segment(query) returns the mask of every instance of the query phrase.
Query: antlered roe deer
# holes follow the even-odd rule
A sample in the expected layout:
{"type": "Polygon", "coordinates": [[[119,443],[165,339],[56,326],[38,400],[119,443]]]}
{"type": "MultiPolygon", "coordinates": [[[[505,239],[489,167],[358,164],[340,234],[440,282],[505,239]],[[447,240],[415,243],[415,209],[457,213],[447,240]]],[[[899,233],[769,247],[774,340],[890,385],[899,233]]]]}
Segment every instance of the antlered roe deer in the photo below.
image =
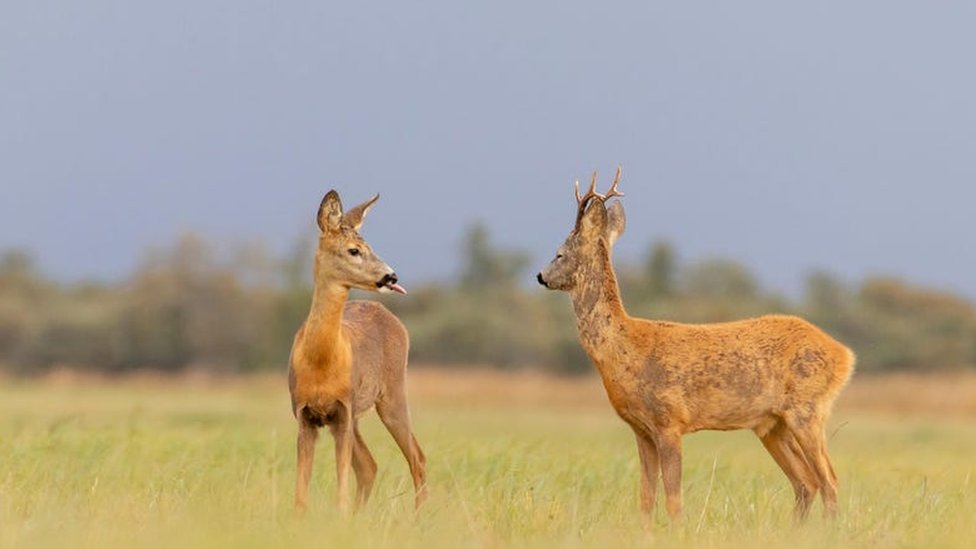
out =
{"type": "Polygon", "coordinates": [[[569,292],[574,307],[581,344],[599,372],[613,409],[635,431],[641,466],[640,502],[645,526],[651,523],[660,471],[666,494],[666,507],[673,521],[680,516],[682,504],[680,487],[682,435],[703,429],[720,430],[752,429],[794,486],[796,518],[804,520],[819,489],[827,516],[837,512],[837,479],[825,449],[825,425],[834,401],[852,373],[855,357],[849,349],[805,320],[792,316],[774,315],[726,323],[694,324],[645,320],[629,316],[624,309],[611,260],[612,245],[624,230],[625,216],[619,199],[606,206],[609,199],[623,194],[617,191],[621,170],[606,195],[595,192],[595,172],[588,192],[581,197],[578,183],[576,224],[550,264],[536,278],[547,288],[569,292]]]}
{"type": "Polygon", "coordinates": [[[358,232],[366,213],[378,199],[378,195],[344,213],[338,194],[333,189],[324,196],[318,212],[319,242],[314,261],[314,284],[311,308],[307,318],[296,334],[290,356],[289,385],[293,412],[298,422],[295,509],[300,513],[305,510],[319,427],[327,426],[335,440],[338,503],[341,510],[348,510],[348,471],[351,464],[357,479],[357,508],[367,501],[375,478],[377,466],[358,429],[358,417],[373,407],[407,459],[415,490],[415,504],[418,508],[426,497],[425,456],[412,432],[406,394],[405,380],[409,343],[408,334],[402,323],[384,305],[371,301],[347,301],[350,289],[405,293],[392,269],[377,256],[358,232]]]}

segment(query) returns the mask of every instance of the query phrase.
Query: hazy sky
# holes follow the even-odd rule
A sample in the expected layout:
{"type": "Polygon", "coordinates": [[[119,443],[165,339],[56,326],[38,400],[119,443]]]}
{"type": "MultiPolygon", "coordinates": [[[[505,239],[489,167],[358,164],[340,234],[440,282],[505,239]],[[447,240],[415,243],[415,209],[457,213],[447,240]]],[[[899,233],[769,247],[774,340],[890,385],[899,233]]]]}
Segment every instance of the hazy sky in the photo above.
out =
{"type": "Polygon", "coordinates": [[[617,257],[638,258],[653,239],[670,238],[686,260],[723,255],[743,261],[772,288],[795,292],[810,267],[826,268],[851,281],[872,273],[888,273],[976,296],[976,248],[972,241],[976,203],[976,6],[971,2],[581,2],[429,2],[389,3],[233,0],[164,2],[4,0],[0,7],[0,246],[31,249],[45,271],[66,280],[121,277],[138,265],[148,245],[166,245],[193,229],[220,243],[259,239],[280,252],[315,230],[314,213],[324,192],[335,186],[349,206],[378,191],[383,195],[363,229],[368,240],[398,271],[404,283],[453,275],[461,235],[470,221],[482,219],[498,244],[530,250],[536,267],[546,263],[573,223],[572,182],[598,168],[603,188],[621,163],[629,227],[617,246],[617,257]]]}

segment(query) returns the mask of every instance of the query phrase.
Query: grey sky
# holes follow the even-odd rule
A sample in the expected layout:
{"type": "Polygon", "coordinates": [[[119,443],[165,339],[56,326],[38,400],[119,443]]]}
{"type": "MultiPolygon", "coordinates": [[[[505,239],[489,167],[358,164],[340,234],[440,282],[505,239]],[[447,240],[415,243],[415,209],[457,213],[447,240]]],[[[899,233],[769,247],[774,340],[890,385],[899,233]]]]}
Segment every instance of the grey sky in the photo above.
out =
{"type": "Polygon", "coordinates": [[[461,234],[472,220],[483,219],[498,243],[528,249],[542,266],[573,222],[572,182],[599,168],[603,187],[622,163],[628,229],[618,245],[617,257],[637,257],[654,238],[670,238],[686,260],[719,255],[744,261],[770,287],[793,292],[809,267],[824,268],[851,280],[873,273],[891,273],[976,296],[976,252],[970,238],[976,201],[976,4],[969,2],[632,2],[437,2],[376,4],[239,0],[146,2],[9,0],[0,3],[0,246],[30,248],[46,271],[67,280],[123,276],[138,264],[147,245],[167,244],[191,228],[219,242],[259,239],[280,252],[314,229],[313,216],[322,193],[335,186],[348,204],[382,193],[363,231],[379,253],[397,268],[404,283],[452,275],[461,234]]]}

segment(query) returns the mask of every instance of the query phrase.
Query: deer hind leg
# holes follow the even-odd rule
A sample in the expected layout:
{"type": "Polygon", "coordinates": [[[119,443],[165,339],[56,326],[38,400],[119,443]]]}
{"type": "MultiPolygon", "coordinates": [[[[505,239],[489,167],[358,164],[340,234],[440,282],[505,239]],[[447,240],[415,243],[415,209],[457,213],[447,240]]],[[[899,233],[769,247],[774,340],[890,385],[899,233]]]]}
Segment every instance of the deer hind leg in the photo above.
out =
{"type": "Polygon", "coordinates": [[[300,515],[304,513],[307,507],[308,492],[314,460],[315,446],[318,436],[318,427],[306,420],[303,412],[298,414],[299,418],[299,427],[297,439],[297,468],[295,498],[295,512],[300,515]]]}
{"type": "Polygon", "coordinates": [[[427,495],[426,476],[426,458],[420,446],[412,432],[409,414],[405,398],[401,396],[394,396],[376,403],[376,407],[379,417],[390,433],[406,458],[411,474],[415,490],[415,507],[419,508],[426,499],[427,495]]]}
{"type": "Polygon", "coordinates": [[[826,471],[829,484],[834,494],[833,498],[834,504],[831,509],[828,505],[825,499],[825,513],[832,517],[836,515],[836,507],[838,484],[838,480],[826,448],[826,438],[825,427],[822,427],[820,433],[820,454],[822,461],[826,466],[826,471]]]}
{"type": "Polygon", "coordinates": [[[335,449],[337,480],[337,503],[341,512],[345,513],[349,511],[349,471],[351,467],[354,445],[355,441],[351,408],[341,403],[337,403],[337,409],[329,425],[330,430],[335,440],[335,449]]]}
{"type": "Polygon", "coordinates": [[[829,471],[830,477],[835,487],[838,485],[838,479],[829,457],[827,453],[826,446],[826,436],[823,437],[824,442],[821,447],[823,457],[827,464],[829,471]]]}
{"type": "Polygon", "coordinates": [[[836,515],[837,505],[837,486],[836,477],[826,452],[823,420],[816,417],[810,418],[794,418],[791,422],[791,429],[798,445],[820,484],[822,500],[824,504],[824,514],[830,518],[836,515]]]}
{"type": "Polygon", "coordinates": [[[660,475],[660,465],[657,448],[652,440],[639,432],[636,432],[636,436],[641,469],[640,502],[642,517],[642,524],[645,529],[650,529],[653,524],[653,518],[656,501],[657,486],[660,475]]]}
{"type": "Polygon", "coordinates": [[[801,521],[805,519],[819,486],[815,476],[811,470],[793,436],[786,428],[784,424],[780,423],[759,439],[787,477],[793,487],[795,495],[795,505],[794,512],[796,520],[801,521]]]}
{"type": "Polygon", "coordinates": [[[358,423],[354,421],[353,427],[354,439],[354,444],[352,454],[352,466],[356,476],[357,482],[356,509],[362,507],[368,500],[375,480],[377,469],[377,465],[371,453],[365,443],[358,428],[358,423]]]}
{"type": "Polygon", "coordinates": [[[681,452],[681,435],[676,433],[659,436],[655,441],[660,463],[662,478],[665,491],[667,510],[672,521],[680,519],[682,511],[681,476],[682,459],[681,452]]]}

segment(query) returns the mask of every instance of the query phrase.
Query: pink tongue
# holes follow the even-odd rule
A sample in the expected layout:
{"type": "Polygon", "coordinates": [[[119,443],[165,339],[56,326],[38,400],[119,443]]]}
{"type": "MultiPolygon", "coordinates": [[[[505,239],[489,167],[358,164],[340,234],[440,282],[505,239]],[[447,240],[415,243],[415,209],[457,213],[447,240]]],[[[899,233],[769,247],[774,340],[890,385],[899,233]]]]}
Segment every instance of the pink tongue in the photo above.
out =
{"type": "Polygon", "coordinates": [[[394,284],[389,285],[389,288],[395,292],[402,294],[407,294],[407,290],[398,284],[394,283],[394,284]]]}

